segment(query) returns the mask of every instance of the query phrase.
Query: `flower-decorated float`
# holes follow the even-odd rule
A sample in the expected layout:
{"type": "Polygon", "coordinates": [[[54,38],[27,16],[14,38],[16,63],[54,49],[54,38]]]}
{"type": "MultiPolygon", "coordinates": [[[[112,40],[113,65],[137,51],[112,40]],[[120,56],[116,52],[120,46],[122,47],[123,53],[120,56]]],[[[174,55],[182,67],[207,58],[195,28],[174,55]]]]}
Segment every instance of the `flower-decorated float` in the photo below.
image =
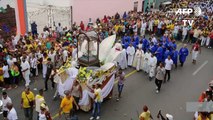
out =
{"type": "MultiPolygon", "coordinates": [[[[102,95],[103,99],[109,97],[113,88],[115,80],[115,77],[116,65],[114,62],[107,60],[107,63],[106,60],[107,58],[110,53],[112,51],[116,36],[114,35],[107,38],[100,43],[98,36],[96,32],[90,32],[88,33],[82,33],[78,35],[77,52],[76,61],[71,61],[71,59],[69,59],[65,65],[60,68],[55,76],[55,82],[58,83],[58,92],[60,96],[64,96],[64,92],[65,90],[69,90],[72,88],[73,84],[74,81],[77,80],[81,87],[82,96],[78,104],[83,111],[89,111],[91,108],[92,103],[92,99],[95,95],[91,92],[90,88],[93,88],[94,85],[99,84],[101,85],[102,91],[102,95]],[[100,50],[99,48],[100,45],[100,50]]],[[[114,54],[116,55],[111,58],[115,59],[118,59],[119,54],[114,54]]]]}

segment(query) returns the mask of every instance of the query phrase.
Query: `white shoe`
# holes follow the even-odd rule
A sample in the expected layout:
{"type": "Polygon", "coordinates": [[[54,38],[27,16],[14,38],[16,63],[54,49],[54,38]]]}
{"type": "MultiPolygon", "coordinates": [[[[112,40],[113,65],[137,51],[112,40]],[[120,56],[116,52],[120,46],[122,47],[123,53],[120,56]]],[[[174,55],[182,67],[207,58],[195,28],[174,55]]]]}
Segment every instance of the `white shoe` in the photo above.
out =
{"type": "Polygon", "coordinates": [[[100,118],[100,116],[98,116],[97,115],[96,120],[99,120],[100,118]]]}
{"type": "Polygon", "coordinates": [[[158,89],[157,85],[156,87],[156,91],[158,89]]]}
{"type": "Polygon", "coordinates": [[[93,120],[94,118],[95,117],[90,117],[90,120],[93,120]]]}
{"type": "Polygon", "coordinates": [[[156,91],[157,95],[159,92],[157,89],[156,91]]]}

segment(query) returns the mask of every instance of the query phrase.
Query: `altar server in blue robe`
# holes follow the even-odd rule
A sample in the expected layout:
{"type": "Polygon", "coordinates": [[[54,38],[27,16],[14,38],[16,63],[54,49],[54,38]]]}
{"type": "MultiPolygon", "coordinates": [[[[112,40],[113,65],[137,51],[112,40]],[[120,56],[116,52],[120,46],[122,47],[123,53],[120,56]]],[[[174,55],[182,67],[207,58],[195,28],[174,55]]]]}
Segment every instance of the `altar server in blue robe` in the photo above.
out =
{"type": "Polygon", "coordinates": [[[127,42],[130,43],[131,39],[131,37],[126,34],[125,34],[123,38],[122,37],[122,42],[124,45],[126,41],[127,42]]]}
{"type": "Polygon", "coordinates": [[[166,48],[166,51],[164,52],[163,61],[162,61],[164,64],[165,60],[166,58],[167,60],[168,56],[171,56],[172,54],[169,49],[170,48],[166,48]]]}
{"type": "Polygon", "coordinates": [[[148,40],[145,38],[145,35],[142,40],[143,41],[142,44],[142,49],[144,52],[145,54],[147,49],[148,48],[149,44],[148,40]]]}
{"type": "Polygon", "coordinates": [[[184,44],[184,46],[180,49],[179,54],[179,60],[181,64],[181,68],[182,67],[189,53],[188,49],[186,44],[184,44]]]}
{"type": "Polygon", "coordinates": [[[173,49],[172,53],[172,57],[171,55],[173,62],[173,63],[175,66],[176,69],[177,67],[178,58],[178,54],[179,54],[177,49],[173,49]]]}
{"type": "Polygon", "coordinates": [[[137,46],[139,44],[139,40],[140,40],[139,36],[137,34],[136,32],[134,35],[134,40],[137,46]]]}
{"type": "Polygon", "coordinates": [[[157,58],[157,60],[158,66],[161,61],[162,63],[163,55],[163,49],[161,44],[159,44],[157,51],[156,50],[155,54],[157,58]]]}

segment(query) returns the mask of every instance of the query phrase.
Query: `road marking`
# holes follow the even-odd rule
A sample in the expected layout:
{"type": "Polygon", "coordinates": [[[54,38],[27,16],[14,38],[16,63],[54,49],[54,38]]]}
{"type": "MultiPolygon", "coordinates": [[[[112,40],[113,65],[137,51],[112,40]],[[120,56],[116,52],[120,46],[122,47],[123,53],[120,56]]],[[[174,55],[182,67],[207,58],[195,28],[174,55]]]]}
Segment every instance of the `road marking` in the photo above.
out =
{"type": "Polygon", "coordinates": [[[126,78],[137,72],[137,70],[135,70],[131,72],[126,75],[125,78],[126,78]]]}
{"type": "Polygon", "coordinates": [[[54,119],[58,117],[60,115],[58,113],[51,118],[54,119]]]}
{"type": "Polygon", "coordinates": [[[197,74],[208,62],[209,61],[205,61],[193,74],[193,76],[197,74]]]}
{"type": "MultiPolygon", "coordinates": [[[[125,78],[126,78],[132,75],[137,72],[137,70],[133,70],[133,71],[129,73],[126,75],[125,74],[125,78]]],[[[54,119],[56,118],[60,115],[58,113],[56,114],[51,118],[54,119]]],[[[116,84],[118,83],[118,80],[117,80],[113,83],[116,84]]]]}

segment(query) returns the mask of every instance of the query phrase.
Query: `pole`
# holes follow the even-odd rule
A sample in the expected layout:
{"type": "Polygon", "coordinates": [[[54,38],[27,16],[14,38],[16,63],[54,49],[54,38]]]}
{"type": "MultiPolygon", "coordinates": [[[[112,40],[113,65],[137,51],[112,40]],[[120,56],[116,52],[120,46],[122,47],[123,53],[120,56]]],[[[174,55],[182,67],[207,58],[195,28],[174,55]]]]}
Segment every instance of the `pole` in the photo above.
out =
{"type": "Polygon", "coordinates": [[[71,5],[70,7],[70,14],[71,26],[71,30],[73,26],[73,9],[71,5]]]}

